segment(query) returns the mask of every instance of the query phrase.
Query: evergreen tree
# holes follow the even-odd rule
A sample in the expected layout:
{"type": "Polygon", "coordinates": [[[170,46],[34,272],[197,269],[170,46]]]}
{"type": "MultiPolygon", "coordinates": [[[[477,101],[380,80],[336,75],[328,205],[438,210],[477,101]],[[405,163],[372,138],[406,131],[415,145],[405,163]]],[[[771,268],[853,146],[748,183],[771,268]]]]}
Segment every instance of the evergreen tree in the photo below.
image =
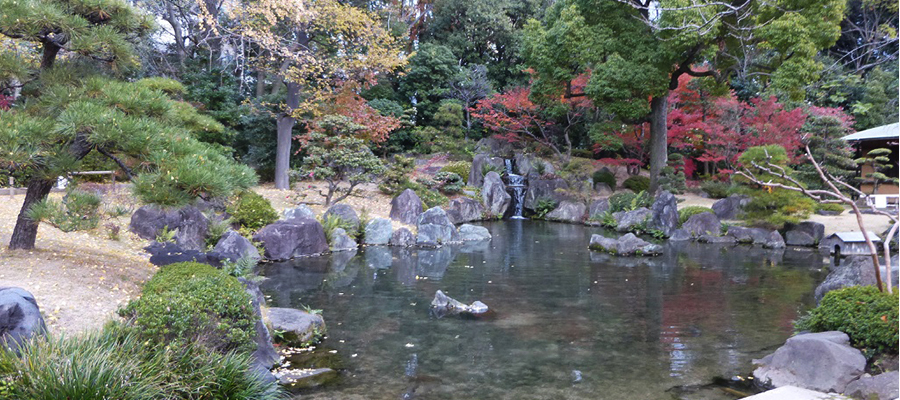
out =
{"type": "Polygon", "coordinates": [[[248,168],[238,164],[215,148],[196,140],[199,136],[223,131],[222,125],[200,114],[189,104],[173,100],[168,94],[179,94],[184,89],[174,80],[152,78],[132,83],[116,80],[115,75],[135,66],[134,44],[148,34],[153,26],[151,19],[120,0],[0,0],[0,35],[30,44],[40,55],[40,62],[31,62],[30,58],[3,54],[2,65],[14,65],[15,76],[6,75],[0,78],[24,83],[21,96],[10,110],[0,112],[0,167],[28,177],[27,192],[9,244],[10,249],[29,249],[34,247],[39,222],[25,216],[30,208],[46,199],[57,177],[79,169],[86,156],[96,152],[113,161],[133,180],[136,194],[145,202],[166,205],[184,204],[197,197],[225,196],[237,188],[247,188],[256,182],[255,174],[248,168]]]}

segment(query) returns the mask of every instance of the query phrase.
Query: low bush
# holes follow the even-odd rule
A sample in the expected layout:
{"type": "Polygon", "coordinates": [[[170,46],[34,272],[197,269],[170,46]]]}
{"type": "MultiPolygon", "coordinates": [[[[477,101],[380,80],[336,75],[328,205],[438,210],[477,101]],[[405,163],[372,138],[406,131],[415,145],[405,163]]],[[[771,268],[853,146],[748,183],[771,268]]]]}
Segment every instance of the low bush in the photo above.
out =
{"type": "Polygon", "coordinates": [[[728,183],[710,180],[706,180],[708,181],[703,181],[700,185],[701,190],[703,190],[710,198],[719,199],[725,198],[729,196],[733,191],[733,186],[728,183]]]}
{"type": "Polygon", "coordinates": [[[615,190],[616,186],[616,178],[614,174],[607,170],[600,169],[594,172],[592,177],[594,184],[599,183],[606,183],[610,189],[615,190]]]}
{"type": "Polygon", "coordinates": [[[268,199],[252,191],[248,190],[238,194],[235,200],[227,209],[228,213],[232,216],[233,221],[250,230],[255,231],[278,220],[279,216],[271,204],[268,199]]]}
{"type": "Polygon", "coordinates": [[[648,190],[650,185],[650,178],[638,175],[636,175],[628,178],[623,182],[622,186],[635,192],[635,193],[648,190]]]}
{"type": "Polygon", "coordinates": [[[807,218],[815,209],[817,203],[813,200],[798,192],[781,189],[747,189],[742,192],[752,197],[750,201],[744,208],[743,218],[752,225],[779,230],[783,228],[786,223],[795,224],[807,218]]]}
{"type": "Polygon", "coordinates": [[[574,157],[578,157],[592,159],[594,156],[594,152],[588,149],[572,149],[571,154],[574,157]]]}
{"type": "Polygon", "coordinates": [[[534,218],[539,219],[543,219],[545,216],[556,208],[558,204],[554,199],[546,197],[541,197],[536,200],[534,210],[535,213],[534,218]]]}
{"type": "Polygon", "coordinates": [[[610,206],[609,211],[612,213],[622,211],[631,211],[643,207],[649,207],[653,204],[653,199],[645,190],[637,193],[632,193],[624,192],[616,193],[609,197],[608,201],[610,206]]]}
{"type": "Polygon", "coordinates": [[[458,173],[444,171],[440,171],[432,178],[433,184],[433,188],[438,190],[443,193],[454,194],[461,192],[463,187],[465,184],[463,179],[458,173]]]}
{"type": "Polygon", "coordinates": [[[679,225],[684,224],[691,216],[707,212],[710,213],[715,213],[711,208],[700,206],[688,206],[683,208],[678,211],[679,215],[679,225]]]}
{"type": "Polygon", "coordinates": [[[879,291],[874,286],[854,286],[829,292],[823,298],[818,306],[795,322],[795,328],[800,331],[806,330],[816,332],[837,330],[848,334],[853,345],[863,350],[868,357],[878,353],[887,352],[896,354],[898,350],[898,295],[879,291]]]}
{"type": "Polygon", "coordinates": [[[412,171],[414,167],[414,159],[412,158],[395,155],[384,172],[384,176],[382,182],[379,186],[379,190],[383,193],[390,195],[396,195],[408,188],[410,184],[409,175],[412,171]]]}
{"type": "Polygon", "coordinates": [[[505,168],[488,163],[486,163],[482,165],[482,171],[481,169],[482,177],[486,175],[490,172],[496,172],[501,175],[505,172],[505,168]]]}
{"type": "Polygon", "coordinates": [[[209,222],[208,226],[207,235],[205,242],[207,249],[210,250],[215,247],[215,246],[224,234],[231,229],[232,219],[230,218],[223,218],[213,215],[209,215],[208,218],[209,222]]]}
{"type": "Polygon", "coordinates": [[[133,323],[139,330],[143,338],[152,343],[167,344],[177,347],[197,342],[210,350],[224,353],[233,350],[249,353],[254,347],[255,323],[257,318],[250,303],[250,295],[245,292],[242,284],[235,278],[218,269],[203,264],[188,262],[164,266],[146,283],[141,297],[132,301],[118,313],[133,323]]]}
{"type": "Polygon", "coordinates": [[[843,205],[835,203],[820,203],[816,205],[816,211],[842,212],[846,210],[843,205]]]}
{"type": "Polygon", "coordinates": [[[460,176],[464,180],[468,179],[470,173],[471,167],[471,162],[465,161],[455,161],[448,164],[442,168],[441,167],[441,172],[447,172],[454,173],[460,176]]]}

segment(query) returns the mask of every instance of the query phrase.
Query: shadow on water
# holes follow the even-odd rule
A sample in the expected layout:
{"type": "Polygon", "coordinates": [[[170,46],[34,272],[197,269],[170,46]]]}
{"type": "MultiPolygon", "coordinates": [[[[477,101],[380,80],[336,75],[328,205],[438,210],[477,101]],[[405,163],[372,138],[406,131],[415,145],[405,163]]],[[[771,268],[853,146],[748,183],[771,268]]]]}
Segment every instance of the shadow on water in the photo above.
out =
{"type": "Polygon", "coordinates": [[[586,226],[515,220],[484,223],[493,235],[493,241],[429,249],[378,247],[263,265],[261,273],[268,278],[260,285],[273,306],[323,308],[328,330],[327,345],[336,349],[347,367],[340,384],[302,394],[303,398],[380,399],[560,399],[567,398],[618,399],[735,399],[716,378],[750,373],[752,358],[760,358],[790,335],[794,318],[813,304],[813,290],[822,277],[823,257],[814,251],[777,250],[692,243],[669,244],[663,256],[652,258],[621,258],[587,250],[590,235],[601,230],[586,226]],[[435,318],[429,316],[429,303],[438,289],[467,304],[479,299],[491,307],[492,319],[435,318]]]}

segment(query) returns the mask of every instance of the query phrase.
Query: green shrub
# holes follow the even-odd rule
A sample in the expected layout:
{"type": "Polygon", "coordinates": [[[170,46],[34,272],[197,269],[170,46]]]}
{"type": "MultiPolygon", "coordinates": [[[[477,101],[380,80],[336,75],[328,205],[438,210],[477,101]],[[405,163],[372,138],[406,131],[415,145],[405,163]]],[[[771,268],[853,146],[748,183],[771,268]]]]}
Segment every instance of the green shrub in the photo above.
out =
{"type": "Polygon", "coordinates": [[[268,200],[262,196],[252,191],[249,190],[239,193],[235,201],[227,209],[233,220],[240,225],[253,231],[255,231],[278,220],[279,216],[268,200]]]}
{"type": "Polygon", "coordinates": [[[701,182],[700,188],[711,198],[716,199],[720,199],[728,197],[733,191],[733,186],[728,183],[710,180],[701,182]]]}
{"type": "Polygon", "coordinates": [[[816,211],[842,212],[846,210],[842,204],[832,203],[820,203],[816,205],[816,211]]]}
{"type": "Polygon", "coordinates": [[[534,159],[533,163],[532,161],[532,166],[534,170],[538,175],[538,176],[542,176],[546,173],[547,169],[547,164],[542,160],[538,159],[534,159]]]}
{"type": "MultiPolygon", "coordinates": [[[[322,226],[326,237],[326,241],[330,244],[333,232],[339,228],[344,229],[348,236],[356,238],[359,231],[356,225],[349,221],[346,221],[336,214],[324,214],[316,218],[322,226]]],[[[364,227],[361,223],[359,228],[364,229],[364,227]]]]}
{"type": "Polygon", "coordinates": [[[609,211],[612,212],[626,211],[631,205],[632,201],[637,195],[633,193],[623,192],[618,192],[620,193],[615,193],[608,198],[609,204],[609,211]]]}
{"type": "Polygon", "coordinates": [[[448,198],[437,191],[420,185],[413,188],[413,189],[423,202],[426,209],[438,206],[446,206],[449,202],[449,198],[448,198]]]}
{"type": "Polygon", "coordinates": [[[142,297],[132,301],[118,313],[132,322],[149,342],[177,346],[197,342],[212,350],[222,353],[233,350],[249,353],[253,348],[256,317],[250,302],[250,295],[245,292],[242,284],[235,278],[211,266],[188,262],[164,266],[144,285],[142,297]]]}
{"type": "Polygon", "coordinates": [[[883,352],[898,353],[898,295],[881,292],[872,286],[854,286],[829,292],[823,298],[818,306],[795,322],[795,329],[817,332],[837,330],[846,333],[855,347],[862,349],[869,356],[883,352]]]}
{"type": "Polygon", "coordinates": [[[606,183],[610,189],[615,190],[616,186],[616,178],[614,174],[607,170],[602,169],[594,172],[592,178],[594,183],[606,183]]]}
{"type": "Polygon", "coordinates": [[[505,172],[505,168],[488,163],[484,163],[482,167],[482,176],[486,175],[490,172],[496,172],[501,175],[505,172]]]}
{"type": "Polygon", "coordinates": [[[471,162],[465,161],[455,161],[448,164],[441,169],[441,172],[447,172],[454,173],[460,176],[464,180],[468,179],[470,172],[471,166],[471,162]]]}
{"type": "Polygon", "coordinates": [[[463,187],[465,184],[463,179],[458,173],[443,171],[439,171],[432,179],[433,183],[432,187],[444,193],[451,194],[455,194],[461,192],[463,187]]]}
{"type": "Polygon", "coordinates": [[[691,216],[707,212],[710,213],[715,213],[711,208],[700,206],[688,206],[683,208],[678,211],[679,215],[679,226],[685,223],[691,216]]]}
{"type": "Polygon", "coordinates": [[[414,159],[412,158],[395,155],[385,172],[382,182],[379,186],[379,190],[383,193],[390,195],[396,195],[408,188],[411,183],[409,179],[409,175],[412,171],[414,167],[414,159]]]}
{"type": "Polygon", "coordinates": [[[75,189],[69,191],[61,203],[47,198],[31,206],[26,213],[26,217],[32,220],[46,222],[63,231],[68,232],[93,229],[98,225],[100,216],[99,211],[102,200],[97,194],[75,189]]]}
{"type": "Polygon", "coordinates": [[[572,149],[571,154],[574,157],[578,157],[592,159],[594,155],[594,154],[591,150],[585,149],[572,149]]]}
{"type": "Polygon", "coordinates": [[[557,207],[557,203],[554,199],[546,197],[541,197],[536,200],[534,209],[535,215],[533,216],[537,219],[543,219],[546,215],[557,207]]]}
{"type": "Polygon", "coordinates": [[[232,219],[230,218],[222,218],[215,216],[211,216],[207,219],[209,220],[207,235],[205,242],[207,249],[211,250],[226,232],[231,229],[232,219]]]}
{"type": "Polygon", "coordinates": [[[815,210],[816,202],[801,193],[782,189],[775,188],[770,191],[765,189],[747,190],[743,191],[751,196],[751,200],[744,208],[743,218],[753,225],[780,230],[788,223],[795,224],[807,218],[815,210]]]}
{"type": "Polygon", "coordinates": [[[628,178],[623,182],[622,186],[635,192],[635,193],[648,190],[650,185],[650,178],[638,175],[636,175],[628,178]]]}

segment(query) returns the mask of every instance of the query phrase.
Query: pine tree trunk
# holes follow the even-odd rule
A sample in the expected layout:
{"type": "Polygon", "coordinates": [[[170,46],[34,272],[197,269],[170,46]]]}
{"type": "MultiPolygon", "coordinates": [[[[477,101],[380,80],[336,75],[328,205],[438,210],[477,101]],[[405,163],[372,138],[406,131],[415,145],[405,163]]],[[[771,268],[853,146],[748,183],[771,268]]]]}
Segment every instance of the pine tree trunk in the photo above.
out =
{"type": "Polygon", "coordinates": [[[668,91],[664,96],[655,97],[651,100],[650,131],[650,181],[649,194],[655,194],[659,186],[659,180],[662,169],[667,165],[667,125],[668,91]]]}
{"type": "Polygon", "coordinates": [[[274,184],[276,189],[285,190],[289,189],[289,181],[288,172],[290,168],[291,143],[292,137],[292,129],[295,124],[296,120],[293,116],[292,112],[299,104],[299,85],[292,82],[286,82],[287,88],[286,111],[277,119],[277,137],[274,184]]]}
{"type": "Polygon", "coordinates": [[[22,207],[18,215],[16,224],[11,237],[9,245],[9,249],[34,249],[36,238],[39,223],[28,219],[25,215],[28,209],[33,205],[47,198],[54,183],[52,180],[36,179],[32,179],[28,184],[25,199],[22,207]]]}

